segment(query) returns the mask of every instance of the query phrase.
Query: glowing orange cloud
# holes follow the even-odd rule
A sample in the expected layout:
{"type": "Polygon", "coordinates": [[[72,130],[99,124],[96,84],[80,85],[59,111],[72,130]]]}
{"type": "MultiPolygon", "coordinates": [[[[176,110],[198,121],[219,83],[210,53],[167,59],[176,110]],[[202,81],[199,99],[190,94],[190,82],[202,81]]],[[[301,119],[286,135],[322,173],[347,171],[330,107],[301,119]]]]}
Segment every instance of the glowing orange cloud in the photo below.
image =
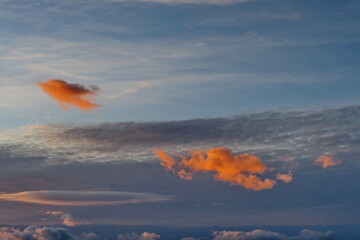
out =
{"type": "Polygon", "coordinates": [[[292,173],[290,172],[287,174],[283,174],[279,173],[276,175],[276,179],[280,180],[286,183],[288,183],[292,181],[293,179],[292,173]]]}
{"type": "Polygon", "coordinates": [[[92,102],[97,94],[98,88],[92,85],[90,88],[85,88],[84,86],[77,84],[71,84],[66,82],[62,80],[54,79],[50,79],[44,82],[38,82],[37,85],[42,88],[42,90],[50,96],[57,101],[60,107],[66,110],[71,106],[77,107],[83,110],[88,110],[93,109],[101,106],[92,102]]]}
{"type": "Polygon", "coordinates": [[[271,179],[261,179],[255,174],[262,174],[268,169],[264,163],[256,156],[249,154],[244,154],[233,156],[231,150],[221,147],[215,148],[204,151],[190,151],[190,158],[180,155],[179,156],[182,160],[179,162],[175,161],[171,156],[160,150],[156,150],[155,152],[161,161],[160,163],[165,169],[177,173],[182,179],[191,180],[194,172],[215,172],[214,178],[218,180],[231,183],[242,186],[247,189],[257,190],[270,189],[275,185],[276,181],[271,179]]]}
{"type": "Polygon", "coordinates": [[[162,166],[168,171],[172,171],[174,166],[178,163],[173,159],[173,158],[163,151],[161,150],[157,150],[153,151],[157,154],[158,158],[159,158],[163,161],[160,162],[161,166],[162,166]]]}
{"type": "Polygon", "coordinates": [[[321,165],[322,168],[325,168],[338,165],[341,164],[341,161],[337,160],[333,157],[325,155],[320,155],[313,163],[317,165],[321,165]]]}

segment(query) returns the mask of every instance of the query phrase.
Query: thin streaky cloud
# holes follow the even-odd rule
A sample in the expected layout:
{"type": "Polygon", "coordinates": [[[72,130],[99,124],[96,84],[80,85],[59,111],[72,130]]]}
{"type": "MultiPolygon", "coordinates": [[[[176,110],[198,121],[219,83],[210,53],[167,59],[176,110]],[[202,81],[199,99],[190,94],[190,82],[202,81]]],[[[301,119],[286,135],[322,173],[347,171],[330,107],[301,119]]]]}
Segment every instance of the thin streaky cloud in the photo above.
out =
{"type": "Polygon", "coordinates": [[[115,191],[66,191],[46,190],[41,191],[32,191],[12,193],[0,193],[0,199],[4,201],[11,201],[46,205],[63,206],[80,206],[103,205],[130,204],[135,203],[168,201],[171,197],[156,194],[148,193],[121,192],[115,191]]]}
{"type": "Polygon", "coordinates": [[[163,4],[189,4],[208,5],[230,5],[239,3],[243,3],[253,1],[255,0],[137,0],[133,1],[125,0],[107,0],[107,2],[147,2],[163,4]]]}

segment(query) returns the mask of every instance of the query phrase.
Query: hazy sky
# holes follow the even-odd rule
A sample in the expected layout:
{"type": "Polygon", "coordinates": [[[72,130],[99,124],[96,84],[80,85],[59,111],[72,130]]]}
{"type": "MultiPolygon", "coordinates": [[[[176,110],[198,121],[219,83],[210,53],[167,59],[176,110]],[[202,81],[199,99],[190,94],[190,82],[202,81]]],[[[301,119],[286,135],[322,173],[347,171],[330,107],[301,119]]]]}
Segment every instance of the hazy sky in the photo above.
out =
{"type": "MultiPolygon", "coordinates": [[[[273,0],[48,0],[0,0],[0,224],[22,225],[60,225],[71,226],[100,224],[182,226],[300,225],[360,224],[359,129],[360,107],[360,2],[355,0],[307,0],[295,1],[273,0]]],[[[276,239],[283,240],[334,239],[332,233],[302,232],[293,238],[259,230],[259,232],[214,232],[213,239],[276,239]]],[[[44,234],[48,229],[29,228],[24,232],[2,229],[0,234],[24,236],[31,233],[44,234]]],[[[153,240],[159,236],[140,233],[136,236],[118,236],[118,240],[153,240]]],[[[81,239],[97,239],[85,234],[81,239]]]]}

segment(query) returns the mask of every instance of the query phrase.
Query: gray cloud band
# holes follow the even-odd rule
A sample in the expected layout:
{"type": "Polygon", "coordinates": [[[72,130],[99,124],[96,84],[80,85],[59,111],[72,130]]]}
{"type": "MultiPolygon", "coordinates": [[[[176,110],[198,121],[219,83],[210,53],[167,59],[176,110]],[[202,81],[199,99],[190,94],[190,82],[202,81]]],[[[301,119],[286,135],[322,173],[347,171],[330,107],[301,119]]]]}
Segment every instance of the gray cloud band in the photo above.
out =
{"type": "Polygon", "coordinates": [[[229,148],[235,153],[249,153],[262,157],[264,161],[284,159],[307,159],[314,161],[319,155],[326,154],[354,155],[359,153],[360,134],[358,122],[360,115],[360,106],[352,106],[344,108],[296,112],[267,112],[237,116],[231,118],[199,119],[183,121],[155,122],[149,122],[137,123],[133,122],[113,123],[78,125],[56,124],[37,126],[32,125],[5,132],[0,135],[0,151],[9,153],[13,156],[40,157],[46,158],[48,163],[61,163],[61,159],[65,161],[100,162],[126,160],[147,161],[155,158],[153,149],[161,149],[172,152],[185,153],[191,149],[207,149],[222,146],[229,148]]]}

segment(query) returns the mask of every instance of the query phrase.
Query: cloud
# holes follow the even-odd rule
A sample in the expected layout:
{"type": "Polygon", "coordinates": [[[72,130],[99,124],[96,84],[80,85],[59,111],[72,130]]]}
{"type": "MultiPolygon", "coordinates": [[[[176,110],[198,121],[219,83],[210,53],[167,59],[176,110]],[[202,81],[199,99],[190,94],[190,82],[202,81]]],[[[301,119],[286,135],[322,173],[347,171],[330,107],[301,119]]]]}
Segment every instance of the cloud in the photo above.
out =
{"type": "MultiPolygon", "coordinates": [[[[143,2],[150,2],[162,4],[192,4],[211,5],[230,5],[240,3],[248,2],[254,0],[136,0],[134,1],[143,2]]],[[[109,2],[127,2],[130,0],[106,0],[109,2]]]]}
{"type": "Polygon", "coordinates": [[[335,159],[334,157],[326,155],[320,155],[312,164],[321,165],[322,168],[327,168],[333,166],[340,165],[341,163],[341,161],[335,159]]]}
{"type": "Polygon", "coordinates": [[[170,199],[168,196],[166,196],[148,193],[121,192],[111,191],[64,191],[46,190],[41,191],[32,191],[12,193],[1,193],[0,198],[1,200],[31,203],[48,205],[63,206],[79,206],[102,205],[127,204],[134,203],[153,202],[166,201],[170,199]]]}
{"type": "Polygon", "coordinates": [[[250,232],[234,231],[217,231],[213,233],[214,236],[213,240],[335,240],[335,236],[333,232],[327,232],[325,233],[321,232],[317,232],[309,230],[305,230],[301,231],[299,235],[294,237],[288,237],[279,233],[257,229],[250,232]]]}
{"type": "Polygon", "coordinates": [[[286,183],[288,183],[292,181],[293,180],[293,176],[291,172],[287,173],[289,174],[283,174],[279,173],[276,175],[276,179],[280,180],[286,183]]]}
{"type": "Polygon", "coordinates": [[[83,221],[79,221],[74,218],[70,213],[66,213],[59,211],[49,211],[45,212],[45,215],[56,216],[61,216],[62,223],[67,226],[74,226],[88,224],[87,222],[83,221]]]}
{"type": "Polygon", "coordinates": [[[38,82],[37,85],[42,88],[42,90],[50,96],[56,101],[57,101],[60,107],[66,110],[70,106],[74,106],[80,109],[84,110],[88,110],[93,109],[101,106],[91,102],[97,94],[98,88],[94,86],[91,86],[88,88],[78,84],[70,84],[65,81],[56,79],[50,79],[44,82],[38,82]]]}
{"type": "Polygon", "coordinates": [[[68,232],[66,229],[57,227],[46,227],[30,226],[22,230],[18,229],[9,227],[0,228],[0,239],[9,240],[101,240],[96,234],[92,233],[85,233],[80,236],[75,236],[68,232]]]}
{"type": "Polygon", "coordinates": [[[200,151],[196,151],[194,150],[189,152],[190,158],[180,155],[179,156],[182,160],[178,163],[170,156],[160,150],[156,150],[156,154],[161,160],[160,164],[167,170],[177,172],[180,177],[189,180],[193,178],[190,171],[197,172],[215,172],[214,178],[221,181],[234,183],[233,184],[242,186],[247,189],[257,190],[270,189],[275,185],[276,181],[271,179],[261,179],[255,174],[262,174],[268,169],[264,163],[256,156],[249,154],[233,155],[231,150],[221,147],[200,151]]]}
{"type": "Polygon", "coordinates": [[[67,213],[65,214],[63,214],[61,218],[62,219],[62,223],[66,226],[70,226],[72,227],[74,226],[87,224],[87,222],[83,221],[79,221],[74,218],[71,214],[67,213]]]}
{"type": "Polygon", "coordinates": [[[143,232],[145,233],[140,234],[140,235],[136,233],[126,234],[125,235],[121,234],[118,235],[118,240],[157,240],[155,239],[160,238],[160,235],[153,233],[143,232]]]}
{"type": "Polygon", "coordinates": [[[246,152],[259,157],[265,162],[270,161],[279,161],[284,158],[293,159],[289,165],[312,161],[318,157],[320,152],[326,152],[337,155],[342,161],[344,155],[358,156],[360,147],[359,142],[360,134],[357,121],[360,117],[360,106],[352,106],[343,108],[314,111],[285,112],[285,111],[248,114],[229,118],[195,119],[184,121],[152,122],[123,122],[92,124],[67,124],[27,125],[0,133],[0,147],[13,156],[22,157],[41,157],[46,159],[49,164],[60,164],[67,161],[78,162],[140,161],[154,160],[153,149],[161,149],[166,152],[175,151],[184,155],[190,149],[208,149],[220,146],[225,146],[237,154],[246,152]]]}
{"type": "Polygon", "coordinates": [[[45,212],[46,215],[57,216],[65,214],[64,213],[60,211],[49,211],[45,212]]]}

